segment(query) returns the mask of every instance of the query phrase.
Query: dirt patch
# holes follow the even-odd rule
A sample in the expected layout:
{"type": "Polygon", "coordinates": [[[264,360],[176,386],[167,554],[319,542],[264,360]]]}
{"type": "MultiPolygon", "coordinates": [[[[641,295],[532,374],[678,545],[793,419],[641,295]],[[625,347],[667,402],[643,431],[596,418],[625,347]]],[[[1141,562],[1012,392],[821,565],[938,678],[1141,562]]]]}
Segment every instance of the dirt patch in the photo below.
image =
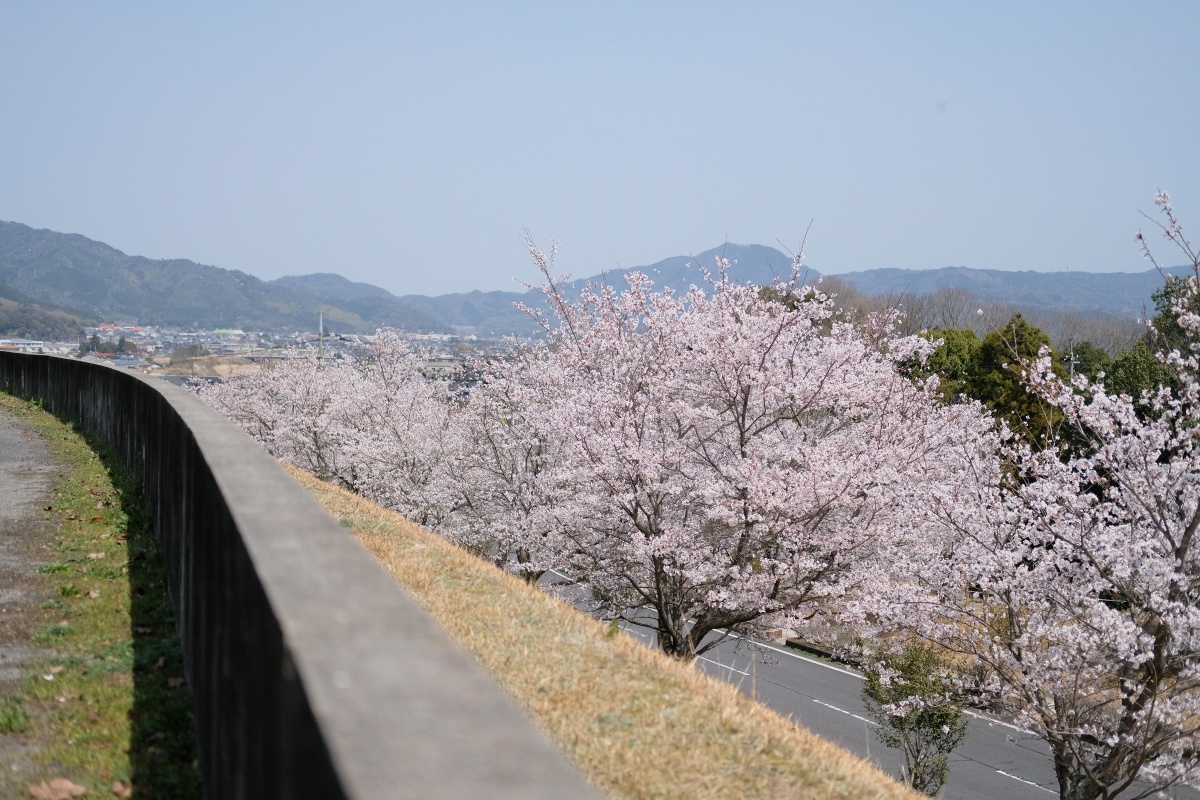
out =
{"type": "Polygon", "coordinates": [[[230,356],[206,356],[193,359],[170,360],[157,374],[204,376],[216,376],[225,379],[259,372],[263,369],[260,364],[245,358],[230,356]]]}
{"type": "MultiPolygon", "coordinates": [[[[56,525],[44,507],[50,502],[53,483],[60,473],[49,449],[39,435],[25,423],[7,411],[0,409],[0,702],[16,694],[31,665],[45,662],[55,655],[53,649],[35,644],[34,633],[43,616],[42,605],[53,599],[46,582],[40,579],[38,569],[52,560],[49,548],[56,525]]],[[[0,736],[0,765],[5,765],[0,780],[0,794],[9,797],[17,786],[24,788],[26,774],[32,772],[32,758],[39,748],[33,739],[17,735],[0,736]]]]}

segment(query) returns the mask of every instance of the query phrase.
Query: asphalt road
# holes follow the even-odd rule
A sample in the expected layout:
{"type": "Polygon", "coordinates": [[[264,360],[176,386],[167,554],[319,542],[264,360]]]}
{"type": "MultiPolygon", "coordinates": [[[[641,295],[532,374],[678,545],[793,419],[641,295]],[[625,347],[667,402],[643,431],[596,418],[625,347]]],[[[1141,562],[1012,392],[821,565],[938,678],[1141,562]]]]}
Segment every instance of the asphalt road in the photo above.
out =
{"type": "MultiPolygon", "coordinates": [[[[861,698],[863,679],[859,673],[843,665],[828,662],[784,647],[756,644],[755,650],[739,639],[730,638],[698,659],[698,668],[734,684],[744,693],[813,732],[870,761],[889,774],[899,776],[903,757],[900,751],[884,747],[875,735],[861,698]]],[[[978,714],[970,714],[967,737],[951,755],[949,779],[941,795],[948,800],[979,800],[997,798],[1016,800],[1045,800],[1059,795],[1049,749],[1043,741],[1006,722],[978,714]]],[[[1200,791],[1180,786],[1159,796],[1187,800],[1200,800],[1200,791]]],[[[653,647],[654,632],[627,624],[625,630],[653,647]]],[[[570,590],[560,586],[555,590],[571,597],[570,590]]],[[[586,595],[580,595],[580,607],[587,606],[586,595]]]]}
{"type": "MultiPolygon", "coordinates": [[[[768,647],[767,652],[776,663],[764,663],[742,643],[729,640],[703,656],[700,665],[710,673],[735,683],[743,692],[812,731],[877,764],[883,770],[898,777],[903,758],[901,752],[884,747],[876,736],[861,699],[862,679],[856,672],[781,648],[768,647]]],[[[952,755],[950,777],[942,796],[957,799],[1004,798],[1040,800],[1058,795],[1048,748],[1041,742],[1002,722],[973,717],[968,724],[968,735],[952,755]]]]}

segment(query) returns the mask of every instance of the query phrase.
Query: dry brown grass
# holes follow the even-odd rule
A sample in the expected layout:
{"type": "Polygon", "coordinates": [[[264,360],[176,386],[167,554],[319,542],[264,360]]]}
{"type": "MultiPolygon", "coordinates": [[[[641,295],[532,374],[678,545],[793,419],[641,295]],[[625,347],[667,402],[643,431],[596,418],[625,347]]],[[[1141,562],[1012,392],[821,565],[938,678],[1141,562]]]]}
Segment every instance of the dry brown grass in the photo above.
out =
{"type": "Polygon", "coordinates": [[[175,360],[168,359],[156,360],[156,363],[162,363],[159,374],[205,376],[217,376],[225,379],[260,372],[263,368],[260,364],[245,358],[233,356],[204,356],[198,358],[175,360]]]}
{"type": "Polygon", "coordinates": [[[572,759],[595,786],[615,798],[913,798],[917,796],[867,763],[739,694],[735,688],[650,650],[562,602],[429,533],[396,514],[292,468],[294,478],[355,536],[450,634],[461,643],[572,759]]]}

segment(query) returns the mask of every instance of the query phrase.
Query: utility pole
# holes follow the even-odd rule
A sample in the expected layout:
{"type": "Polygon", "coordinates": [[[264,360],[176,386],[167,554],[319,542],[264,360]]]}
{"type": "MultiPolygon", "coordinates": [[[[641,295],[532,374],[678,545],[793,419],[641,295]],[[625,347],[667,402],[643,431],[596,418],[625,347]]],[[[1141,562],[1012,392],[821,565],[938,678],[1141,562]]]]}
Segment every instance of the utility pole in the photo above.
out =
{"type": "Polygon", "coordinates": [[[319,312],[319,332],[318,337],[319,359],[319,364],[323,359],[323,312],[319,312]]]}

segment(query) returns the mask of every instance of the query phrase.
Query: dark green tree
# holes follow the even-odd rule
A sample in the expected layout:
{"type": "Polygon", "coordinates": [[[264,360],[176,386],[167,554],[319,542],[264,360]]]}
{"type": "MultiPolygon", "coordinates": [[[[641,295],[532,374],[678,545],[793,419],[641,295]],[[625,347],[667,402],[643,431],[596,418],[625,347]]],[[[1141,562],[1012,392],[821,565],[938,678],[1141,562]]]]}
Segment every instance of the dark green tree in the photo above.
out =
{"type": "Polygon", "coordinates": [[[1155,353],[1146,342],[1138,342],[1134,347],[1112,359],[1107,369],[1104,381],[1106,388],[1110,393],[1126,394],[1138,402],[1145,391],[1154,392],[1161,386],[1175,387],[1175,372],[1161,362],[1155,353]]]}
{"type": "MultiPolygon", "coordinates": [[[[1153,321],[1153,330],[1150,337],[1156,352],[1167,353],[1176,350],[1187,353],[1191,340],[1179,325],[1174,307],[1176,301],[1181,295],[1186,279],[1166,274],[1163,286],[1152,294],[1156,311],[1153,321]]],[[[1200,300],[1193,298],[1190,303],[1189,311],[1200,312],[1200,300]]]]}
{"type": "Polygon", "coordinates": [[[173,362],[207,356],[212,354],[200,345],[182,345],[174,348],[170,354],[170,358],[173,362]]]}
{"type": "Polygon", "coordinates": [[[1089,381],[1095,381],[1100,373],[1106,372],[1111,361],[1106,351],[1086,340],[1070,346],[1064,356],[1064,369],[1070,374],[1073,360],[1074,374],[1086,376],[1089,381]]]}
{"type": "Polygon", "coordinates": [[[966,383],[971,374],[977,369],[980,349],[982,344],[977,335],[971,329],[946,329],[931,331],[922,335],[931,340],[941,340],[941,343],[930,356],[926,364],[925,374],[918,377],[925,377],[929,374],[936,374],[940,377],[939,395],[948,402],[953,402],[966,391],[966,383]]]}
{"type": "MultiPolygon", "coordinates": [[[[968,396],[981,402],[1008,425],[1009,429],[1036,447],[1044,448],[1051,442],[1061,421],[1061,413],[1028,390],[1022,377],[1026,363],[1036,359],[1042,348],[1051,346],[1049,337],[1043,330],[1029,324],[1018,312],[1004,326],[989,333],[980,346],[976,365],[965,381],[965,391],[968,396]]],[[[1060,365],[1055,365],[1055,372],[1065,377],[1060,365]]]]}
{"type": "Polygon", "coordinates": [[[1141,230],[1136,237],[1143,254],[1164,277],[1164,285],[1153,294],[1156,311],[1147,349],[1136,347],[1113,362],[1110,386],[1137,399],[1146,391],[1153,391],[1165,385],[1174,390],[1178,388],[1172,373],[1158,359],[1174,351],[1188,355],[1198,343],[1179,325],[1176,307],[1180,298],[1186,298],[1184,310],[1200,314],[1200,297],[1186,291],[1187,282],[1200,280],[1200,254],[1183,234],[1183,226],[1176,217],[1168,194],[1160,190],[1154,202],[1165,216],[1166,222],[1161,222],[1143,213],[1164,235],[1184,257],[1188,270],[1187,276],[1169,275],[1153,254],[1141,230]],[[1147,355],[1151,353],[1159,357],[1152,360],[1147,355]]]}

